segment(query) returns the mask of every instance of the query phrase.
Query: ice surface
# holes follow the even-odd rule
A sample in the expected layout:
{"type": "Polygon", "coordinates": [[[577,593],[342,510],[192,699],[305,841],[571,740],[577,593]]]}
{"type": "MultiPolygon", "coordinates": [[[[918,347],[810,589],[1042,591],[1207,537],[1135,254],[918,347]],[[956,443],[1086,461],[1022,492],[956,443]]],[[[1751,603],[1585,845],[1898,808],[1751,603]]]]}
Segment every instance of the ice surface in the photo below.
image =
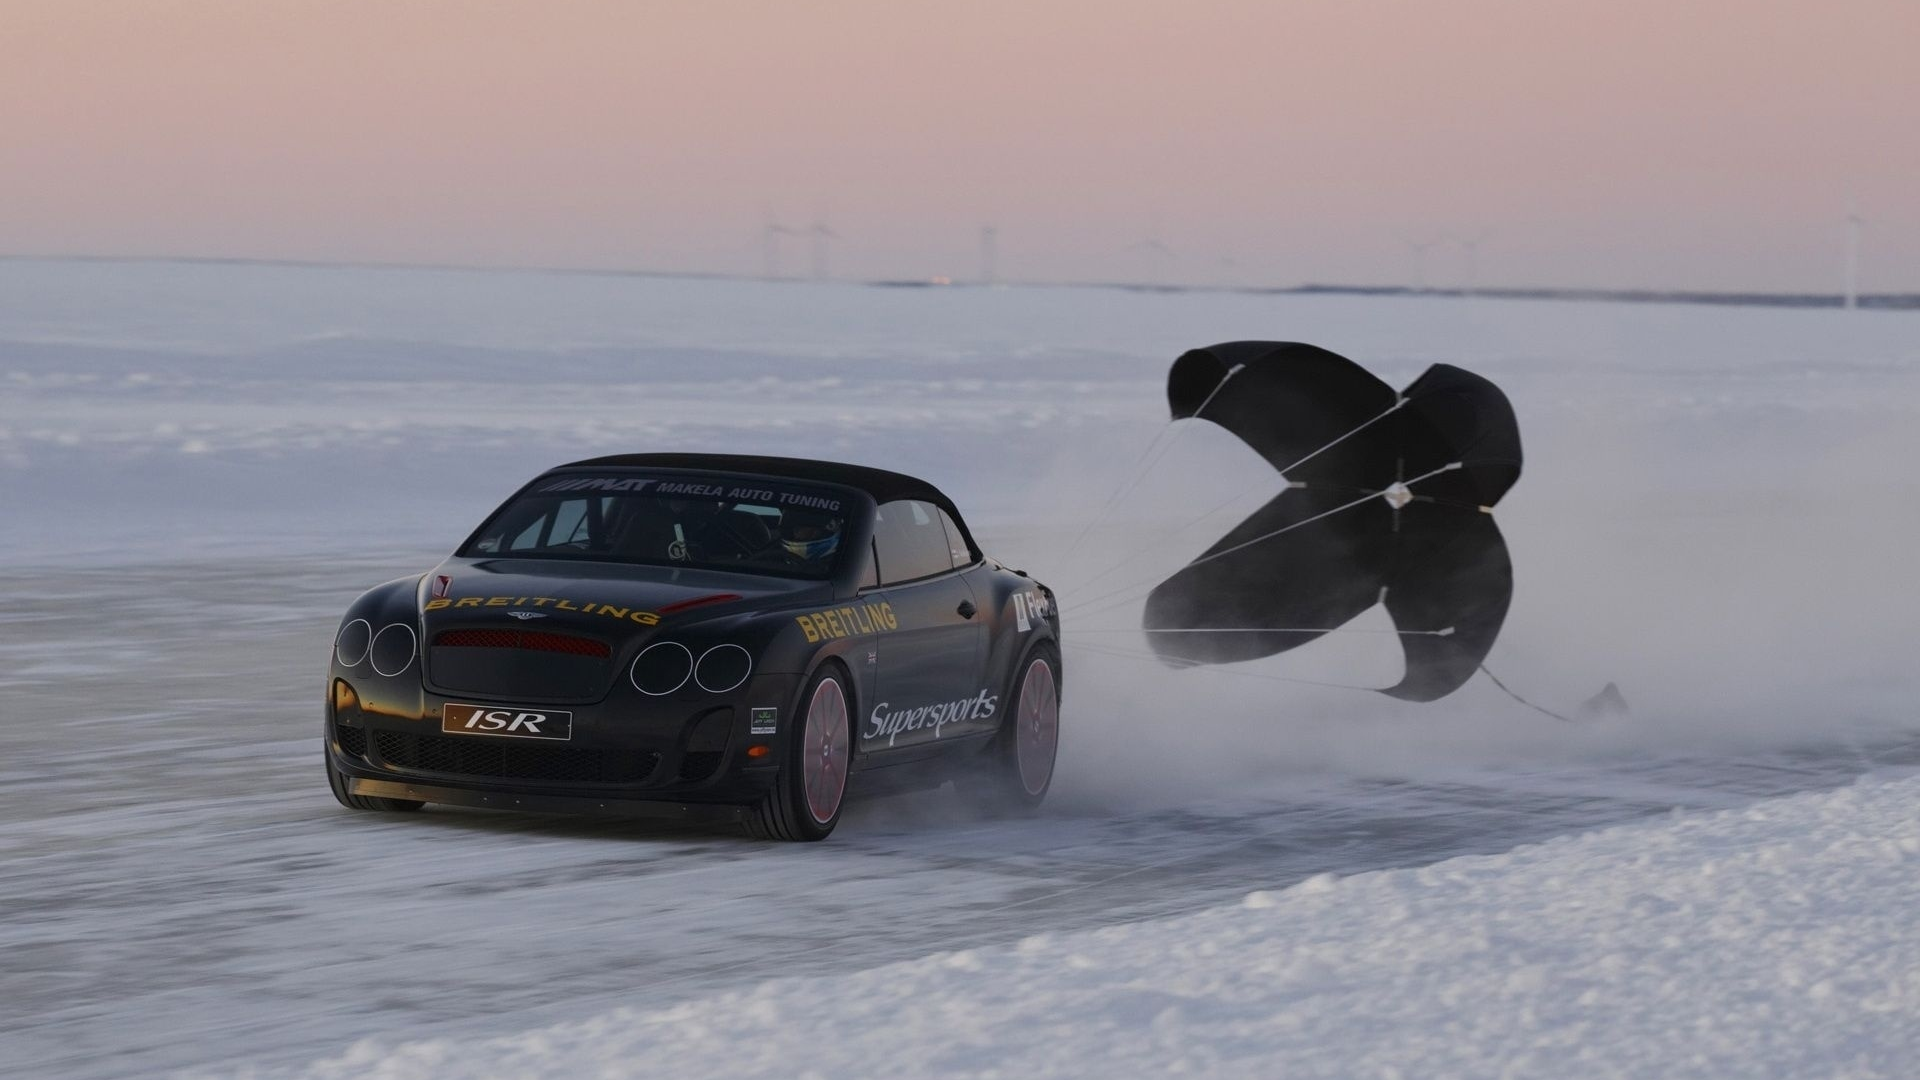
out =
{"type": "Polygon", "coordinates": [[[1920,1045],[1920,936],[1912,932],[1909,898],[1920,856],[1919,777],[1580,836],[1505,853],[1343,878],[1319,874],[1282,891],[1251,891],[1239,904],[1181,918],[1065,934],[1036,934],[1007,947],[944,949],[917,960],[841,976],[788,979],[657,1009],[624,1009],[484,1041],[429,1038],[390,1047],[371,1041],[293,1075],[322,1078],[649,1076],[664,1061],[679,1071],[730,1076],[1186,1076],[1391,1077],[1443,1076],[1880,1078],[1908,1074],[1920,1045]]]}
{"type": "MultiPolygon", "coordinates": [[[[300,1068],[367,1036],[386,1046],[538,1028],[627,1006],[648,1015],[734,991],[783,1009],[768,977],[866,978],[867,969],[960,948],[986,957],[1022,939],[1189,913],[1319,876],[1428,865],[1684,808],[1732,807],[1916,762],[1912,537],[1920,533],[1920,336],[1900,313],[1030,289],[899,289],[575,275],[0,261],[0,1028],[4,1061],[35,1076],[132,1076],[191,1066],[300,1068]],[[790,453],[919,471],[953,493],[995,555],[1061,588],[1068,636],[1061,770],[1048,812],[1033,822],[970,820],[944,793],[863,804],[825,846],[777,849],[722,833],[460,811],[381,820],[338,810],[318,774],[319,679],[336,615],[362,587],[424,569],[521,480],[556,462],[606,452],[671,448],[790,453]],[[1278,487],[1269,469],[1204,423],[1165,429],[1165,365],[1187,346],[1244,337],[1308,340],[1350,355],[1400,385],[1439,360],[1490,375],[1513,396],[1528,449],[1527,473],[1499,509],[1519,585],[1492,667],[1519,691],[1565,712],[1613,680],[1633,711],[1600,724],[1562,725],[1521,708],[1482,679],[1433,707],[1311,683],[1390,684],[1398,675],[1390,637],[1339,634],[1271,662],[1176,673],[1145,662],[1129,597],[1207,545],[1278,487]],[[1073,547],[1073,540],[1162,432],[1166,456],[1073,547]]],[[[1680,980],[1706,951],[1688,941],[1631,959],[1680,980]]],[[[1496,1054],[1497,1017],[1460,1020],[1458,1053],[1496,1054]]],[[[1162,1015],[1103,1000],[1141,1029],[1162,1015]]],[[[1607,1047],[1557,1026],[1570,1051],[1607,1047]]]]}

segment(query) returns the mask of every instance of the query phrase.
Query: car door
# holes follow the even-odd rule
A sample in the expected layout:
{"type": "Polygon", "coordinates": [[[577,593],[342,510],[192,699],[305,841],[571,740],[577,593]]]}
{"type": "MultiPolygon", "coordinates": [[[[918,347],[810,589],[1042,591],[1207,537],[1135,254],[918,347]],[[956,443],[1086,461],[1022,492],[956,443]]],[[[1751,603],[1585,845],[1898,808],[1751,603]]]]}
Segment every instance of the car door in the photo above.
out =
{"type": "Polygon", "coordinates": [[[874,535],[880,595],[892,614],[893,627],[876,638],[877,665],[876,692],[860,724],[861,749],[911,759],[937,750],[939,741],[990,727],[998,691],[980,684],[979,673],[984,654],[986,622],[962,565],[957,567],[938,508],[922,501],[899,500],[878,507],[874,535]]]}

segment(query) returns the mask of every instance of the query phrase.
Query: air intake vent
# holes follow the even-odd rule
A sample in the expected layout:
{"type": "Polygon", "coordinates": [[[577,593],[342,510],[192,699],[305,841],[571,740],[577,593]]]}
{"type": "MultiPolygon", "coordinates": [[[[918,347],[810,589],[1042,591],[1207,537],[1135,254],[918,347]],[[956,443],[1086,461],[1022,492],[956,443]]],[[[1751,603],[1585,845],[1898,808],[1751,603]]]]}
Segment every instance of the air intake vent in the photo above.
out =
{"type": "Polygon", "coordinates": [[[335,731],[336,740],[342,752],[348,756],[358,758],[366,756],[367,739],[365,729],[336,726],[335,731]]]}
{"type": "Polygon", "coordinates": [[[650,752],[622,752],[531,745],[524,741],[494,740],[477,737],[438,736],[389,731],[374,732],[374,745],[386,766],[404,770],[467,777],[571,783],[610,783],[635,784],[645,780],[658,764],[659,754],[650,752]]]}

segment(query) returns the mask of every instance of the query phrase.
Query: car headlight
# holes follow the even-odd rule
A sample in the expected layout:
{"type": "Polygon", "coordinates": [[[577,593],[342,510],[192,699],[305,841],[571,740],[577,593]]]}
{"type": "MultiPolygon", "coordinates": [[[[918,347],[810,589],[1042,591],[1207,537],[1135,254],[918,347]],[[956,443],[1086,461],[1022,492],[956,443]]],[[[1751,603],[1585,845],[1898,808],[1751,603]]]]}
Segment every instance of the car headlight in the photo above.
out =
{"type": "Polygon", "coordinates": [[[708,693],[723,693],[733,690],[745,682],[752,669],[752,656],[744,647],[731,643],[713,646],[702,654],[694,670],[695,682],[708,693]]]}
{"type": "Polygon", "coordinates": [[[664,641],[648,645],[635,659],[630,669],[630,680],[637,690],[649,696],[665,696],[679,690],[692,674],[695,666],[693,654],[687,647],[677,642],[664,641]]]}
{"type": "Polygon", "coordinates": [[[387,677],[400,675],[411,666],[417,651],[417,636],[411,626],[405,623],[396,622],[383,627],[373,638],[369,652],[374,672],[387,677]]]}
{"type": "Polygon", "coordinates": [[[335,658],[342,667],[353,668],[366,659],[372,641],[372,630],[367,620],[356,618],[347,623],[339,632],[335,645],[335,658]]]}

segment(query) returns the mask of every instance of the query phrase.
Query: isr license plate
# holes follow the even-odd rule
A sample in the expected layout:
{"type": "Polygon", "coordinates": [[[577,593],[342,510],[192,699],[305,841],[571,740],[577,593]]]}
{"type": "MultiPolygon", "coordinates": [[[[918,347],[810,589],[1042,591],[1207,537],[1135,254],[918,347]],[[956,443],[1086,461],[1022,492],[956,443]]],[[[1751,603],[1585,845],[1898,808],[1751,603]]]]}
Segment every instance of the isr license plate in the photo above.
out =
{"type": "Polygon", "coordinates": [[[554,740],[571,740],[571,712],[449,703],[443,706],[442,733],[554,740]]]}

